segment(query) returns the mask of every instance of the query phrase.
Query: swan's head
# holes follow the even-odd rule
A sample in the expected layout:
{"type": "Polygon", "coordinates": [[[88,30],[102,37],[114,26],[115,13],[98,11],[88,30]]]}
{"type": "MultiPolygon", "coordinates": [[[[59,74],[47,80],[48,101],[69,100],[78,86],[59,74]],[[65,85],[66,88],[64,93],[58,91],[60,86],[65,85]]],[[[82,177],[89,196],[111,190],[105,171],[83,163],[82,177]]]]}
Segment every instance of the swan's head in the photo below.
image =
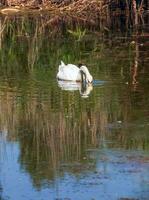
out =
{"type": "Polygon", "coordinates": [[[88,98],[90,94],[93,89],[93,88],[92,84],[87,84],[84,88],[82,84],[82,86],[80,92],[82,98],[88,98]]]}
{"type": "Polygon", "coordinates": [[[80,71],[82,71],[85,76],[85,81],[88,83],[92,83],[93,82],[93,78],[88,69],[85,65],[83,65],[80,67],[80,71]]]}

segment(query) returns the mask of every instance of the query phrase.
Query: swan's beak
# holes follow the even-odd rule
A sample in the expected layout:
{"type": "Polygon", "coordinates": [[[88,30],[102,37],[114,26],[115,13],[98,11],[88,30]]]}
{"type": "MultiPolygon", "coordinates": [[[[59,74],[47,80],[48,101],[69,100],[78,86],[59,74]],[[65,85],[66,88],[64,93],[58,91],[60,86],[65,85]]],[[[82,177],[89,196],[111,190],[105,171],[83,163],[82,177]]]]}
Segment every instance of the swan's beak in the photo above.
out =
{"type": "Polygon", "coordinates": [[[90,84],[92,84],[93,80],[93,77],[91,76],[89,77],[88,78],[87,83],[90,84]]]}

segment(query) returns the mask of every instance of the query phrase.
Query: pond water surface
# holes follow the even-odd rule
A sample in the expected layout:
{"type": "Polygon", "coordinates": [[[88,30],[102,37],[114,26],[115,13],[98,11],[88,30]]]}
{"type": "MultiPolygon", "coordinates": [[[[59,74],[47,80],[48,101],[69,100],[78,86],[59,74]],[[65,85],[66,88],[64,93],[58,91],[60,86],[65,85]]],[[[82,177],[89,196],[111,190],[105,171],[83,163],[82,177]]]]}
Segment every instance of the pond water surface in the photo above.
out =
{"type": "Polygon", "coordinates": [[[2,18],[1,25],[5,28],[0,37],[0,143],[0,200],[7,200],[90,200],[122,200],[126,199],[149,200],[149,70],[148,66],[149,60],[149,47],[148,38],[149,30],[145,23],[142,32],[123,32],[119,31],[102,33],[90,30],[80,37],[76,38],[67,32],[59,35],[48,30],[40,31],[40,24],[34,24],[35,20],[27,24],[17,19],[11,23],[2,18]],[[56,80],[58,66],[61,60],[67,63],[77,64],[81,62],[86,64],[94,78],[93,86],[83,89],[78,86],[67,85],[56,80]]]}

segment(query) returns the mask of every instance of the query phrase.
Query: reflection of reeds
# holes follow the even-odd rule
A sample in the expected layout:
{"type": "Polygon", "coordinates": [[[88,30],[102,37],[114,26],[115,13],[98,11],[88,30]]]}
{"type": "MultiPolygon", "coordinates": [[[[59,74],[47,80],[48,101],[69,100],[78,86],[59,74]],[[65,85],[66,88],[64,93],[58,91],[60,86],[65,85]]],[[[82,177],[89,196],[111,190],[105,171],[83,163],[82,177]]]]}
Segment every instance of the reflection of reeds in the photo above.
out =
{"type": "Polygon", "coordinates": [[[29,37],[28,42],[29,46],[28,57],[28,68],[29,70],[33,70],[34,64],[35,66],[35,61],[39,60],[38,59],[38,55],[42,42],[42,37],[43,39],[42,35],[43,33],[41,27],[40,29],[40,24],[38,24],[38,20],[37,20],[35,28],[34,35],[31,39],[31,41],[29,37]]]}
{"type": "MultiPolygon", "coordinates": [[[[123,76],[128,82],[129,70],[129,61],[123,60],[129,57],[127,43],[123,45],[121,40],[116,39],[116,48],[113,47],[114,38],[108,39],[112,36],[105,36],[105,43],[102,35],[103,33],[98,32],[99,37],[95,38],[89,37],[77,42],[71,38],[71,44],[64,36],[68,33],[60,34],[63,30],[59,28],[53,31],[49,22],[48,18],[33,21],[29,18],[19,18],[2,18],[1,21],[3,29],[2,42],[3,51],[1,51],[0,72],[2,78],[0,81],[1,88],[0,95],[0,130],[7,132],[8,140],[15,140],[19,141],[20,147],[20,161],[23,167],[30,172],[36,185],[40,185],[40,182],[44,179],[52,179],[61,163],[79,162],[83,163],[87,158],[86,150],[90,148],[95,148],[100,145],[107,146],[106,140],[116,141],[108,146],[128,148],[148,148],[148,139],[146,135],[142,137],[140,133],[135,133],[124,128],[115,129],[115,122],[121,121],[125,124],[132,122],[133,116],[133,104],[138,99],[131,99],[131,89],[132,79],[130,82],[130,91],[124,87],[121,91],[118,84],[118,88],[107,87],[93,89],[91,100],[82,101],[76,93],[60,92],[55,84],[51,80],[55,75],[60,59],[64,59],[64,61],[77,63],[80,60],[85,59],[96,78],[102,76],[110,78],[114,72],[120,73],[120,65],[123,72],[123,76]],[[108,129],[109,126],[113,126],[113,129],[108,129]],[[86,57],[86,49],[89,52],[86,57]],[[115,64],[113,64],[113,58],[115,58],[115,64]],[[111,57],[111,48],[113,50],[111,57]],[[41,174],[35,174],[40,171],[41,174]],[[4,24],[4,19],[7,19],[4,24]]],[[[141,102],[147,107],[147,97],[145,88],[140,95],[142,98],[141,102]]],[[[134,54],[130,51],[130,57],[134,57],[138,62],[139,50],[136,45],[134,54]]],[[[140,112],[135,116],[140,118],[140,112]]]]}
{"type": "Polygon", "coordinates": [[[4,20],[0,20],[0,51],[2,49],[2,45],[3,33],[6,26],[7,17],[5,17],[4,20]]]}
{"type": "Polygon", "coordinates": [[[7,129],[8,137],[11,141],[15,139],[20,141],[20,146],[21,150],[20,161],[31,173],[35,173],[40,167],[45,168],[45,177],[48,169],[52,172],[48,175],[51,180],[53,174],[53,170],[58,168],[60,162],[77,162],[81,160],[85,154],[85,150],[89,147],[96,147],[98,143],[97,136],[97,125],[94,118],[94,114],[90,114],[90,112],[86,112],[85,110],[80,112],[78,107],[75,108],[71,103],[73,101],[73,97],[70,94],[68,103],[64,104],[62,97],[60,97],[60,104],[59,111],[54,112],[51,108],[50,102],[44,102],[37,97],[32,98],[31,90],[28,94],[31,98],[25,97],[27,98],[25,102],[23,96],[17,100],[14,98],[18,95],[15,93],[8,92],[4,94],[1,93],[0,105],[1,115],[3,112],[4,116],[0,115],[0,120],[1,130],[7,129]],[[91,130],[91,126],[92,122],[94,125],[94,129],[91,130]],[[42,167],[42,163],[47,163],[43,166],[42,167]],[[5,101],[5,106],[2,105],[5,101]],[[77,112],[74,110],[77,109],[77,112]],[[32,164],[30,165],[30,161],[32,164]]]}
{"type": "MultiPolygon", "coordinates": [[[[52,50],[52,44],[56,48],[56,44],[55,39],[61,38],[65,35],[66,36],[69,31],[73,35],[79,40],[83,38],[85,40],[88,36],[88,32],[92,31],[96,32],[96,34],[100,36],[105,35],[108,33],[110,34],[110,29],[113,28],[118,30],[122,28],[122,32],[127,29],[131,26],[138,26],[145,22],[141,14],[138,14],[137,9],[133,12],[124,19],[119,18],[111,15],[109,8],[110,7],[106,7],[107,11],[105,17],[99,17],[98,20],[90,20],[90,22],[87,20],[84,21],[82,17],[77,18],[76,16],[72,16],[68,15],[63,16],[62,13],[55,15],[51,14],[51,16],[46,15],[46,14],[42,17],[38,16],[32,17],[30,15],[17,17],[7,16],[8,17],[1,16],[0,21],[0,46],[2,50],[2,44],[6,41],[12,41],[8,43],[8,57],[12,58],[7,60],[11,60],[10,65],[15,62],[20,62],[24,65],[23,70],[26,71],[32,71],[34,67],[38,61],[40,54],[41,49],[45,47],[44,41],[45,43],[44,37],[47,37],[47,44],[49,40],[49,44],[52,50]],[[26,51],[26,55],[23,55],[23,47],[26,51]],[[21,46],[24,45],[23,41],[26,41],[26,46],[21,46]],[[20,45],[16,45],[19,40],[20,45]]],[[[49,52],[49,65],[51,61],[57,59],[57,63],[61,58],[51,58],[50,55],[51,52],[49,52]]],[[[62,43],[61,46],[57,48],[64,48],[62,43]]],[[[68,54],[66,60],[69,61],[69,56],[68,54]]],[[[94,49],[97,49],[96,43],[94,49]]],[[[75,4],[79,3],[78,0],[75,4]]],[[[72,52],[72,48],[69,50],[72,52]]],[[[3,65],[7,65],[4,62],[3,65]]],[[[3,55],[3,52],[0,53],[3,55]]],[[[99,56],[99,54],[96,55],[99,56]]]]}
{"type": "Polygon", "coordinates": [[[40,186],[41,179],[53,179],[60,164],[79,162],[83,164],[83,159],[88,160],[86,152],[87,149],[107,146],[107,145],[106,141],[111,141],[115,143],[109,143],[108,146],[128,148],[148,148],[148,139],[146,135],[143,136],[139,133],[133,132],[131,128],[120,127],[116,128],[113,124],[118,122],[121,118],[123,123],[122,125],[131,122],[131,111],[132,113],[130,94],[126,93],[122,104],[118,102],[119,95],[118,88],[111,91],[111,88],[99,89],[100,96],[86,102],[80,100],[80,99],[76,94],[70,93],[60,93],[53,94],[53,91],[56,91],[56,86],[48,88],[48,100],[44,96],[46,91],[42,90],[42,91],[31,84],[30,86],[21,88],[21,91],[15,87],[11,87],[6,84],[0,95],[0,130],[7,132],[7,139],[19,141],[20,147],[20,161],[23,167],[32,174],[33,179],[36,186],[40,186]],[[114,127],[111,129],[107,129],[109,125],[114,127]],[[40,170],[41,174],[37,175],[37,174],[40,170]]]}

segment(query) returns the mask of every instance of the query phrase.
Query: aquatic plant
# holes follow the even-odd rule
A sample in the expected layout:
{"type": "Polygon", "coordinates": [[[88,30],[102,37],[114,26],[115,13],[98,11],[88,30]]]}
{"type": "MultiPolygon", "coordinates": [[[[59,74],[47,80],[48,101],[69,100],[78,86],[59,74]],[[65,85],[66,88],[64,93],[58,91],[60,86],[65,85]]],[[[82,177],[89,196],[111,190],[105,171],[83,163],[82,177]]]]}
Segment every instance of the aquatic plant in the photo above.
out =
{"type": "Polygon", "coordinates": [[[76,29],[77,30],[68,30],[69,33],[77,39],[77,41],[81,41],[85,35],[86,34],[86,30],[81,30],[81,27],[77,26],[76,29]]]}

